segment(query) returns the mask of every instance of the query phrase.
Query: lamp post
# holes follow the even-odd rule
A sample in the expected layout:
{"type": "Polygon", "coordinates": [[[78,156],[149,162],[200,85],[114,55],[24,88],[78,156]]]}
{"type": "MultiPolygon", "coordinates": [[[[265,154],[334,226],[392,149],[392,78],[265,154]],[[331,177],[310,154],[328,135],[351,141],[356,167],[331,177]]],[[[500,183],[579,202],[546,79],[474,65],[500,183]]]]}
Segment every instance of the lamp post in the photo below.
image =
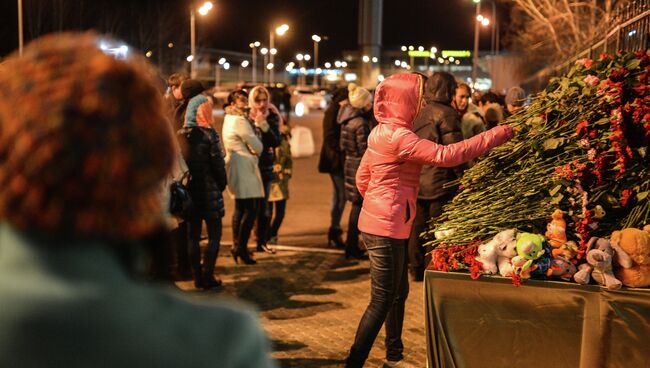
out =
{"type": "Polygon", "coordinates": [[[313,87],[314,89],[318,88],[319,84],[317,71],[318,67],[318,49],[319,43],[322,39],[321,37],[315,34],[311,36],[314,43],[314,68],[313,87]]]}
{"type": "Polygon", "coordinates": [[[478,18],[480,14],[481,3],[479,2],[482,0],[473,0],[474,3],[476,3],[476,16],[474,32],[474,45],[473,56],[471,77],[472,81],[472,89],[474,89],[474,85],[476,84],[477,74],[478,53],[479,43],[479,25],[478,18]]]}
{"type": "MultiPolygon", "coordinates": [[[[271,51],[270,60],[270,64],[274,65],[274,57],[277,52],[277,49],[275,49],[275,34],[282,36],[289,30],[289,26],[287,24],[283,24],[274,29],[269,32],[269,47],[271,51]]],[[[274,84],[274,71],[272,67],[269,71],[269,82],[274,84]]]]}
{"type": "MultiPolygon", "coordinates": [[[[190,9],[191,47],[191,51],[192,59],[190,63],[190,74],[192,79],[196,79],[196,59],[197,61],[196,52],[196,27],[195,25],[196,21],[195,10],[192,6],[190,9]]],[[[206,15],[213,7],[212,2],[206,1],[201,7],[198,11],[200,15],[206,15]]]]}
{"type": "Polygon", "coordinates": [[[242,68],[246,69],[249,65],[249,64],[248,60],[243,60],[238,68],[238,80],[241,81],[242,81],[242,68]]]}
{"type": "Polygon", "coordinates": [[[257,69],[256,71],[257,65],[257,48],[262,44],[258,41],[256,41],[251,43],[250,42],[249,46],[252,50],[251,56],[252,58],[252,81],[254,84],[257,83],[257,69]]]}
{"type": "Polygon", "coordinates": [[[269,82],[269,78],[267,78],[268,74],[267,73],[268,71],[267,66],[269,62],[268,59],[269,50],[265,47],[264,47],[260,49],[260,53],[264,56],[263,63],[264,61],[263,68],[263,83],[269,82]]]}

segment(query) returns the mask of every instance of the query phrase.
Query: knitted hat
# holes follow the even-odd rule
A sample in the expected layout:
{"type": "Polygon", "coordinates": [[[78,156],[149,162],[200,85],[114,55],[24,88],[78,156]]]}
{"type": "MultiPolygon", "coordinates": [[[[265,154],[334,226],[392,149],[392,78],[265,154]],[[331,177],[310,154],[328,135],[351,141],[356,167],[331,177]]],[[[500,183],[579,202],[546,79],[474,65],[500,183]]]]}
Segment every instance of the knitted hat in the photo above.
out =
{"type": "Polygon", "coordinates": [[[364,107],[370,103],[372,103],[372,97],[369,91],[362,87],[357,86],[355,83],[350,83],[348,86],[349,95],[348,98],[352,107],[360,109],[364,107]]]}
{"type": "Polygon", "coordinates": [[[0,220],[20,229],[34,231],[67,239],[93,238],[98,239],[124,239],[137,238],[150,233],[164,222],[161,194],[161,181],[169,172],[175,155],[170,125],[166,120],[162,97],[156,88],[154,71],[141,59],[116,60],[99,49],[99,37],[92,33],[65,33],[46,36],[29,43],[20,59],[15,52],[0,68],[0,196],[0,220]]]}
{"type": "Polygon", "coordinates": [[[200,94],[191,98],[188,104],[186,111],[184,126],[187,127],[197,127],[211,128],[213,123],[212,102],[204,95],[200,94]]]}
{"type": "Polygon", "coordinates": [[[526,97],[523,89],[519,87],[511,87],[507,92],[505,99],[505,103],[509,105],[516,106],[523,106],[526,97]]]}

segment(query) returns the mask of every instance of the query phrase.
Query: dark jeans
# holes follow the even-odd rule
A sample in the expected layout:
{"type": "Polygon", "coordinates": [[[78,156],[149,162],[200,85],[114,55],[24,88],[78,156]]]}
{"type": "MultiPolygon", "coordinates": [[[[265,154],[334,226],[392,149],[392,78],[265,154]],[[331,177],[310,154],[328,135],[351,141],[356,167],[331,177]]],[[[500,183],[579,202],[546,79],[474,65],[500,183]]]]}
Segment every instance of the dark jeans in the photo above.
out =
{"type": "Polygon", "coordinates": [[[351,203],[352,205],[349,217],[348,226],[348,230],[346,242],[346,248],[349,251],[354,252],[359,250],[359,236],[358,221],[359,217],[362,207],[362,202],[360,203],[351,203]]]}
{"type": "Polygon", "coordinates": [[[331,179],[333,187],[333,191],[331,203],[331,222],[330,229],[335,229],[340,230],[341,228],[340,222],[344,211],[346,201],[345,196],[345,189],[344,178],[342,174],[330,174],[331,179]]]}
{"type": "Polygon", "coordinates": [[[171,240],[173,244],[173,251],[171,258],[172,275],[179,279],[189,276],[191,272],[191,268],[189,256],[188,233],[188,229],[189,221],[183,221],[179,223],[177,228],[171,231],[171,240]]]}
{"type": "MultiPolygon", "coordinates": [[[[193,216],[190,220],[188,226],[189,255],[193,270],[197,271],[201,270],[201,260],[200,241],[203,221],[205,221],[208,237],[208,243],[203,260],[210,258],[209,254],[218,254],[222,235],[222,222],[221,218],[215,219],[205,219],[201,216],[193,216]]],[[[206,262],[204,262],[204,267],[207,267],[206,262]]]]}
{"type": "Polygon", "coordinates": [[[275,215],[272,222],[267,239],[267,242],[271,238],[277,236],[280,227],[284,219],[285,215],[287,200],[282,200],[278,201],[269,202],[269,206],[272,213],[275,207],[275,215]]]}
{"type": "Polygon", "coordinates": [[[427,222],[431,219],[439,217],[442,213],[442,207],[454,197],[446,197],[441,199],[431,200],[417,199],[416,213],[412,227],[411,233],[408,242],[408,255],[410,268],[417,280],[422,278],[426,267],[430,261],[430,256],[426,254],[431,251],[433,247],[423,247],[424,242],[419,236],[422,232],[426,230],[427,222]]]}
{"type": "Polygon", "coordinates": [[[233,236],[233,241],[235,249],[241,254],[246,251],[249,238],[258,213],[259,205],[261,198],[248,198],[244,199],[235,199],[235,209],[232,220],[233,236]]]}
{"type": "Polygon", "coordinates": [[[257,244],[259,246],[265,244],[268,239],[269,226],[272,214],[272,209],[269,204],[268,200],[271,184],[271,180],[263,182],[264,192],[264,198],[259,199],[259,207],[257,217],[257,228],[256,226],[257,244]]]}
{"type": "Polygon", "coordinates": [[[362,317],[357,330],[354,343],[346,362],[346,367],[362,367],[384,322],[386,331],[386,360],[398,361],[403,359],[403,345],[401,337],[404,315],[405,303],[409,290],[407,271],[406,240],[397,239],[361,233],[366,244],[370,262],[371,288],[371,298],[370,303],[362,317]]]}

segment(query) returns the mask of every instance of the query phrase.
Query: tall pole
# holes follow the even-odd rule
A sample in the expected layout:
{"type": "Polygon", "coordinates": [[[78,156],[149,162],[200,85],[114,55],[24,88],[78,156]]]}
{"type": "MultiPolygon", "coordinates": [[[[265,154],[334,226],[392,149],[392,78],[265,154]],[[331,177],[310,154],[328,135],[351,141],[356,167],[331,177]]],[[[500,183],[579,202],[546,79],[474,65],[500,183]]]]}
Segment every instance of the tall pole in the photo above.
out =
{"type": "Polygon", "coordinates": [[[473,59],[471,76],[472,78],[472,88],[473,90],[476,83],[477,75],[478,52],[479,50],[479,23],[477,20],[479,14],[480,16],[480,7],[481,3],[478,1],[476,7],[476,16],[474,20],[475,27],[474,34],[474,44],[473,59]]]}
{"type": "Polygon", "coordinates": [[[264,55],[264,82],[266,83],[270,81],[270,77],[269,74],[270,72],[268,68],[267,68],[269,61],[269,55],[268,53],[264,55]]]}
{"type": "Polygon", "coordinates": [[[318,88],[318,75],[316,69],[317,71],[318,65],[318,52],[319,42],[318,42],[314,40],[314,69],[313,86],[314,88],[318,88]]]}
{"type": "Polygon", "coordinates": [[[493,22],[492,26],[491,43],[491,49],[492,55],[496,55],[496,32],[497,16],[496,9],[495,0],[493,0],[492,3],[492,12],[493,22]]]}
{"type": "Polygon", "coordinates": [[[195,63],[197,58],[196,53],[196,49],[195,18],[195,12],[193,8],[190,10],[191,16],[190,20],[191,34],[191,53],[192,59],[190,63],[190,75],[192,79],[196,79],[196,70],[195,63]]]}
{"type": "Polygon", "coordinates": [[[18,24],[19,52],[19,56],[22,57],[23,53],[23,42],[24,44],[23,35],[23,11],[22,0],[18,0],[18,24]]]}
{"type": "Polygon", "coordinates": [[[256,71],[257,65],[257,47],[253,45],[252,50],[252,81],[255,85],[257,82],[257,69],[256,71]]]}
{"type": "MultiPolygon", "coordinates": [[[[272,29],[269,33],[269,51],[270,55],[269,60],[270,58],[270,63],[274,65],[274,56],[273,52],[270,51],[274,49],[274,32],[272,29]]],[[[269,83],[274,83],[274,69],[270,69],[269,72],[269,83]]],[[[266,64],[265,67],[266,69],[266,64]]]]}
{"type": "Polygon", "coordinates": [[[220,86],[221,74],[221,68],[219,64],[217,63],[215,66],[215,86],[218,87],[220,86]]]}

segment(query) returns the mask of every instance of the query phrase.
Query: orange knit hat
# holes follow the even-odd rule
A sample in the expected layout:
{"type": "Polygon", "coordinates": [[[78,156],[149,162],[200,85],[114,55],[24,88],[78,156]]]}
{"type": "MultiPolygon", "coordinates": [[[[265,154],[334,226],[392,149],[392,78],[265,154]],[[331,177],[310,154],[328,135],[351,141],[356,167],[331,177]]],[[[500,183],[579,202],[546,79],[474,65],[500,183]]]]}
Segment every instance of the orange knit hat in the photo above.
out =
{"type": "Polygon", "coordinates": [[[120,239],[136,238],[148,234],[164,220],[159,185],[172,165],[174,151],[171,130],[165,116],[162,97],[156,88],[153,69],[140,59],[118,60],[100,51],[98,35],[91,33],[65,33],[46,36],[32,42],[24,49],[23,57],[14,54],[0,67],[0,220],[19,228],[69,238],[97,238],[120,239]]]}

